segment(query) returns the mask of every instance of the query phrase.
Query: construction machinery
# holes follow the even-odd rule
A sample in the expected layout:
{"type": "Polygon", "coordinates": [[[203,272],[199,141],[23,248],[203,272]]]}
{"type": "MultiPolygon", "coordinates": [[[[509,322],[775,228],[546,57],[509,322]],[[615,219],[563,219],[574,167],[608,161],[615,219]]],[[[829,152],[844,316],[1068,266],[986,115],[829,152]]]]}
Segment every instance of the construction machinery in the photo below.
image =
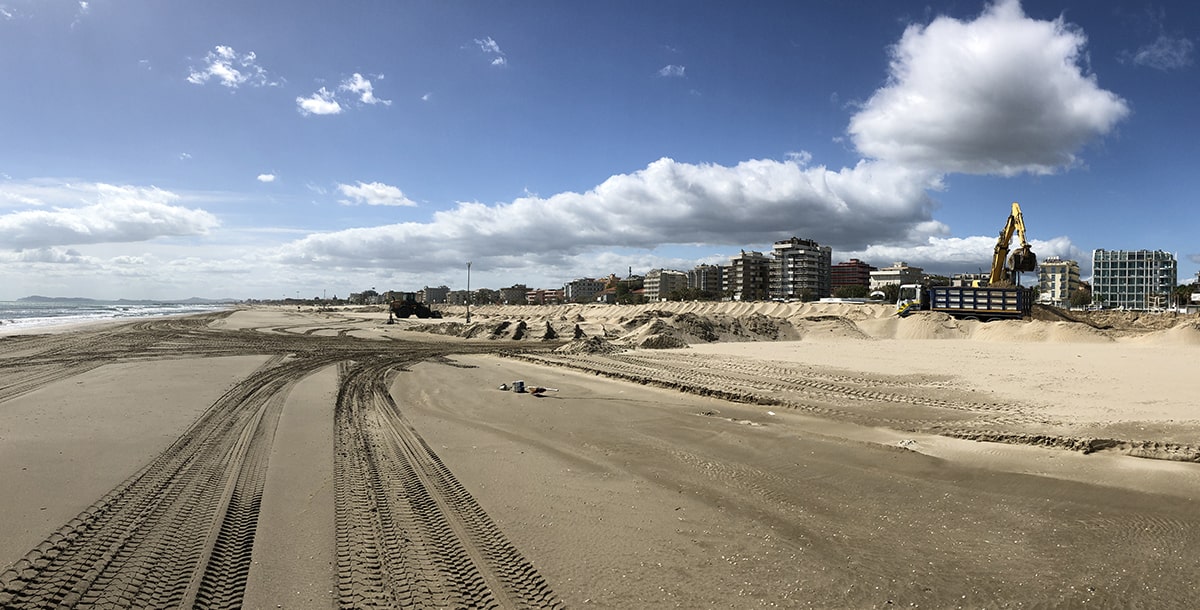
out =
{"type": "Polygon", "coordinates": [[[1025,318],[1030,315],[1033,303],[1033,295],[1030,289],[1018,286],[1000,286],[994,287],[901,285],[897,305],[897,315],[904,317],[916,311],[928,311],[946,313],[956,318],[986,322],[996,320],[1025,318]]]}
{"type": "Polygon", "coordinates": [[[1037,259],[1026,239],[1026,231],[1022,212],[1018,202],[1013,202],[1010,215],[999,235],[994,251],[989,282],[989,286],[1000,287],[1017,285],[1017,273],[1035,271],[1037,264],[1037,259]],[[1010,245],[1014,232],[1020,237],[1021,246],[1010,253],[1010,245]]]}
{"type": "Polygon", "coordinates": [[[441,312],[430,309],[426,304],[417,301],[410,297],[391,301],[389,308],[390,315],[398,319],[406,319],[414,315],[419,318],[423,319],[434,318],[442,318],[441,312]]]}
{"type": "Polygon", "coordinates": [[[901,285],[897,305],[897,314],[903,317],[915,311],[932,311],[946,313],[956,318],[985,321],[1004,319],[1020,319],[1028,316],[1032,309],[1033,295],[1031,290],[1018,285],[1019,273],[1036,270],[1037,259],[1026,238],[1026,231],[1021,208],[1017,202],[1013,202],[1011,213],[999,235],[994,251],[991,273],[987,286],[939,286],[901,285]],[[1019,237],[1021,245],[1010,253],[1010,246],[1014,233],[1019,237]]]}

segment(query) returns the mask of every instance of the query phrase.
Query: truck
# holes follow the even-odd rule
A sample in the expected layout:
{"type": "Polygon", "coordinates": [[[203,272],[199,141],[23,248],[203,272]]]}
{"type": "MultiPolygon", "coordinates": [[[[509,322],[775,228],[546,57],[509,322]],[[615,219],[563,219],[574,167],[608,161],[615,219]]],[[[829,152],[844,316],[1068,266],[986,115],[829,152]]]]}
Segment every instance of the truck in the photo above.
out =
{"type": "Polygon", "coordinates": [[[903,317],[917,311],[943,312],[959,319],[986,321],[1009,319],[1020,319],[1030,316],[1034,298],[1031,289],[1018,286],[997,287],[953,286],[927,286],[910,284],[900,286],[897,314],[903,317]]]}
{"type": "Polygon", "coordinates": [[[1018,281],[1020,272],[1034,271],[1038,261],[1026,238],[1026,229],[1020,204],[1013,201],[1010,213],[995,245],[990,275],[986,286],[926,286],[910,284],[901,286],[897,303],[897,314],[903,317],[915,311],[933,311],[946,313],[956,318],[986,321],[1005,319],[1020,319],[1030,316],[1034,297],[1031,289],[1021,287],[1018,281]],[[1010,254],[1010,245],[1014,234],[1019,237],[1021,245],[1010,254]]]}

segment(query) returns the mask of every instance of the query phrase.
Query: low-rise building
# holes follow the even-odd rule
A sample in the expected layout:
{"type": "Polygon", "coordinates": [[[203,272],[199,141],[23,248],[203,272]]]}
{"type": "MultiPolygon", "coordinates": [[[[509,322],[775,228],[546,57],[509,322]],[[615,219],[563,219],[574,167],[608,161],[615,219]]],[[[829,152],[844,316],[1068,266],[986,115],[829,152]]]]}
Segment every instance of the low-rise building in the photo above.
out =
{"type": "Polygon", "coordinates": [[[852,257],[849,261],[841,262],[831,267],[831,289],[835,294],[839,288],[860,286],[866,288],[870,287],[870,273],[878,268],[852,257]]]}
{"type": "Polygon", "coordinates": [[[561,289],[534,289],[527,292],[526,297],[526,303],[534,305],[556,305],[564,303],[564,291],[561,289]]]}
{"type": "Polygon", "coordinates": [[[899,261],[890,266],[870,272],[870,290],[876,290],[888,285],[920,284],[924,278],[923,268],[910,266],[905,262],[899,261]]]}

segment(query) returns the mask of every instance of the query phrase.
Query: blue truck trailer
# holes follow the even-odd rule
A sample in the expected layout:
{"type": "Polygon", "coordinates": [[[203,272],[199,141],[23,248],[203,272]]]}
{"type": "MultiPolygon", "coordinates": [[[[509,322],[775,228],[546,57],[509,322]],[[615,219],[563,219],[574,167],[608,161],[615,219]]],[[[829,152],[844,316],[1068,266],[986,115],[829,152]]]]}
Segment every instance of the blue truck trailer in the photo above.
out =
{"type": "Polygon", "coordinates": [[[959,319],[986,321],[1009,319],[1023,319],[1030,315],[1033,304],[1033,293],[1031,289],[1019,286],[999,287],[944,286],[903,285],[900,290],[896,313],[903,317],[917,311],[943,312],[959,319]]]}

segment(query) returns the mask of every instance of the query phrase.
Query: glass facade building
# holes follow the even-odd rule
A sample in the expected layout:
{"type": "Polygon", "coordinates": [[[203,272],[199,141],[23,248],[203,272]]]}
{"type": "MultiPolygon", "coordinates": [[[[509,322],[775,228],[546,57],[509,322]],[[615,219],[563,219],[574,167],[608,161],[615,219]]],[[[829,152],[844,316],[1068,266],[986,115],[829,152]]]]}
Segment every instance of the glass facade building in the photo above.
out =
{"type": "Polygon", "coordinates": [[[1093,251],[1093,274],[1092,287],[1093,303],[1112,309],[1147,310],[1169,306],[1171,293],[1177,284],[1177,262],[1174,255],[1160,250],[1108,250],[1098,249],[1093,251]]]}

